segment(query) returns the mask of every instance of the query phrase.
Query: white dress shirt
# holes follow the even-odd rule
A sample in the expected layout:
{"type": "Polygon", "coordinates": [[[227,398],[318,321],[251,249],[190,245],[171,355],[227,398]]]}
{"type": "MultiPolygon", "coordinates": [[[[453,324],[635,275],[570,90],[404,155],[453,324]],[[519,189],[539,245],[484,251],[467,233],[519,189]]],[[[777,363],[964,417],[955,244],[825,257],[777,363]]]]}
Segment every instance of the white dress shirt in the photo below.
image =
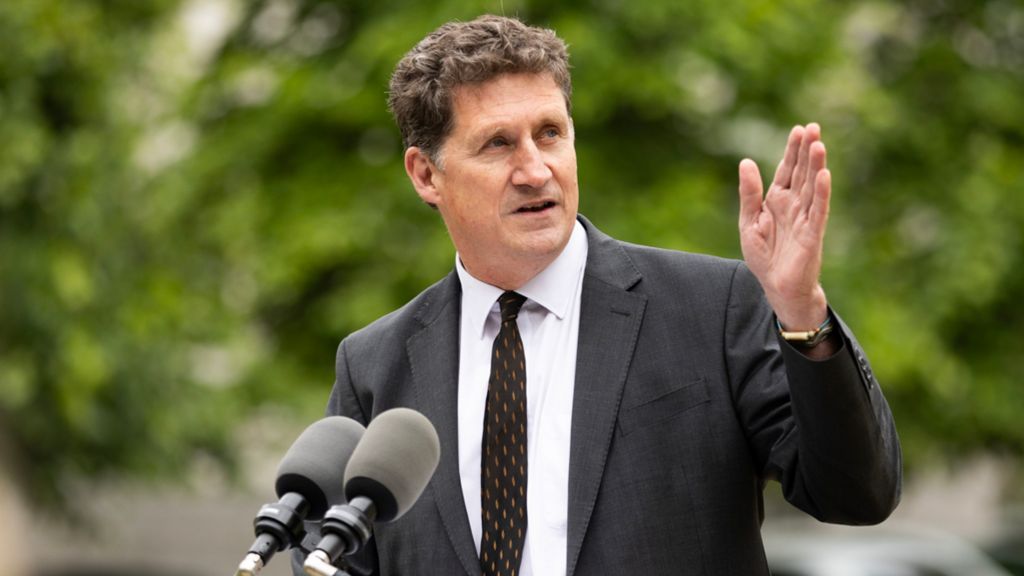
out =
{"type": "MultiPolygon", "coordinates": [[[[527,298],[517,320],[525,352],[527,401],[527,508],[528,526],[520,572],[522,576],[564,575],[566,571],[567,541],[568,483],[572,409],[582,284],[588,248],[586,233],[577,220],[565,249],[551,264],[517,291],[527,298]]],[[[467,272],[457,255],[456,266],[462,287],[459,378],[458,389],[458,435],[461,484],[470,525],[478,553],[481,539],[481,448],[484,416],[493,341],[499,330],[500,316],[497,300],[504,290],[477,280],[467,272]]]]}

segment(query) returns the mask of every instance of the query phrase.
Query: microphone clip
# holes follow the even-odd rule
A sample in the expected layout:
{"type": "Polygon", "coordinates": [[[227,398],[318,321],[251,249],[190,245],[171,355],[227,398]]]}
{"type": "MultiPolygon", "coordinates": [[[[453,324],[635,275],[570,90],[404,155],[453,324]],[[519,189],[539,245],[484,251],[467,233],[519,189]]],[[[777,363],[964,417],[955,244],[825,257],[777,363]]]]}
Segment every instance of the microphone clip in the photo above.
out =
{"type": "Polygon", "coordinates": [[[304,565],[305,572],[311,576],[333,576],[344,573],[333,567],[332,563],[342,556],[353,554],[364,546],[373,535],[373,521],[376,516],[376,507],[373,501],[363,496],[357,496],[347,504],[333,506],[325,515],[320,529],[322,537],[315,551],[308,556],[304,565]]]}

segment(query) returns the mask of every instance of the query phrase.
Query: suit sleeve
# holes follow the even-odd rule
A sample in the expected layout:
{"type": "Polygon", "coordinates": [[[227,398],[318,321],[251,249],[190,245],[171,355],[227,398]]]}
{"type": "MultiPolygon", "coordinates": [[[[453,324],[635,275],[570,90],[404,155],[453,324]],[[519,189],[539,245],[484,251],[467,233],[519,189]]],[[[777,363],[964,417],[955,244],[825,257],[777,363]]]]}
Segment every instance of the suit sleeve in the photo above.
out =
{"type": "Polygon", "coordinates": [[[742,262],[734,273],[726,318],[725,347],[734,401],[762,477],[780,481],[787,501],[821,521],[848,524],[875,524],[887,518],[899,501],[901,489],[901,450],[890,410],[862,349],[846,325],[837,317],[841,347],[832,357],[818,361],[810,360],[778,335],[773,314],[757,281],[742,262]]]}

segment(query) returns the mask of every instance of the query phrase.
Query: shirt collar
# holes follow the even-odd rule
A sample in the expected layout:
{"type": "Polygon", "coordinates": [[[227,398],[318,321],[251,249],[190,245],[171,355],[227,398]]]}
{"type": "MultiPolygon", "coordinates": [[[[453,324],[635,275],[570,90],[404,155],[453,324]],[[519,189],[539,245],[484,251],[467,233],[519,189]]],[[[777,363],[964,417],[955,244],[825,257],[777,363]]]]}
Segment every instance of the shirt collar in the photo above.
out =
{"type": "MultiPolygon", "coordinates": [[[[587,234],[577,219],[566,246],[556,259],[543,270],[516,291],[524,296],[530,301],[537,303],[560,319],[565,318],[573,301],[580,276],[583,272],[588,254],[587,234]]],[[[476,279],[464,267],[456,253],[456,268],[462,287],[462,313],[469,326],[478,336],[482,336],[487,318],[499,297],[504,290],[476,279]]]]}

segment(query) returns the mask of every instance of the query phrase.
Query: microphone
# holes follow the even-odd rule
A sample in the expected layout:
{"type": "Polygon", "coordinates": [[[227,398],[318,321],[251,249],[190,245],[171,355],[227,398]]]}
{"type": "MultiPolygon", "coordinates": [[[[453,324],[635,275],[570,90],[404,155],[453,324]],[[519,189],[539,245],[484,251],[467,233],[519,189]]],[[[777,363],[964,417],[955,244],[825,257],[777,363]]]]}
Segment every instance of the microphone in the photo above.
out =
{"type": "Polygon", "coordinates": [[[415,504],[435,471],[440,459],[440,444],[436,431],[428,419],[418,412],[405,408],[396,408],[382,413],[369,423],[365,434],[352,455],[345,470],[345,494],[349,503],[332,507],[326,514],[321,526],[322,537],[314,551],[308,556],[304,565],[305,572],[312,576],[333,576],[344,573],[332,565],[342,554],[349,555],[355,553],[372,538],[373,521],[389,522],[401,517],[415,504]]]}
{"type": "Polygon", "coordinates": [[[344,469],[365,431],[364,427],[354,420],[340,416],[330,416],[317,421],[305,429],[289,449],[280,463],[275,483],[275,491],[280,501],[262,506],[254,521],[256,538],[234,576],[257,576],[275,553],[298,544],[305,535],[303,521],[321,519],[329,507],[346,501],[342,483],[338,482],[338,475],[344,469]]]}

